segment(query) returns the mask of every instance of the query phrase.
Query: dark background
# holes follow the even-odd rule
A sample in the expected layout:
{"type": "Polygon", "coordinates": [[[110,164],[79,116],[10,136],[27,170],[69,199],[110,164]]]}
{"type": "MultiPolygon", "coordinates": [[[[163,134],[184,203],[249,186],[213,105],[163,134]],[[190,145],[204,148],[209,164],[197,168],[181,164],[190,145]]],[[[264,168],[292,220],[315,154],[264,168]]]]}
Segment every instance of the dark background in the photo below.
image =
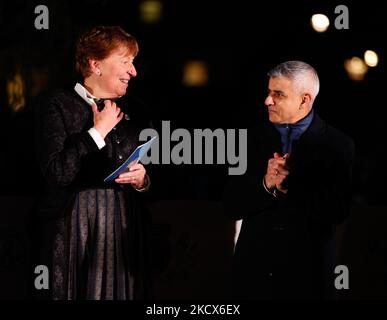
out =
{"type": "MultiPolygon", "coordinates": [[[[346,1],[234,1],[172,0],[164,1],[161,21],[148,25],[140,19],[139,8],[142,1],[30,1],[13,0],[0,2],[0,179],[0,276],[0,298],[23,298],[28,296],[25,286],[30,252],[28,233],[35,196],[39,193],[40,177],[35,161],[32,134],[34,101],[41,93],[59,87],[72,87],[76,78],[74,71],[74,42],[84,29],[96,25],[119,25],[137,38],[141,50],[135,61],[138,76],[130,82],[129,93],[142,100],[151,109],[156,129],[163,120],[171,120],[172,128],[246,128],[266,118],[264,102],[267,86],[267,71],[278,63],[288,60],[303,60],[314,66],[319,73],[321,86],[315,107],[323,118],[352,137],[356,145],[356,161],[354,175],[353,214],[338,231],[341,261],[349,266],[352,282],[351,288],[343,294],[343,298],[387,298],[386,186],[385,158],[387,160],[385,127],[386,91],[385,9],[382,2],[373,0],[357,4],[346,1]],[[344,60],[356,56],[361,57],[370,48],[380,55],[377,68],[370,68],[362,82],[350,80],[344,68],[344,60]],[[182,81],[184,63],[192,59],[206,61],[210,79],[204,87],[185,87],[182,81]],[[20,112],[13,111],[7,99],[6,84],[15,73],[21,74],[25,87],[25,106],[20,112]],[[318,35],[310,26],[310,16],[315,13],[325,13],[330,19],[331,24],[327,32],[318,35]],[[49,9],[49,30],[38,30],[34,28],[35,6],[45,4],[49,9]],[[335,30],[335,7],[341,3],[349,7],[349,30],[335,30]]],[[[224,298],[228,295],[229,265],[232,249],[233,224],[223,217],[220,202],[228,166],[214,165],[170,165],[154,168],[154,197],[150,203],[154,219],[154,243],[157,260],[155,267],[157,298],[224,298]]]]}

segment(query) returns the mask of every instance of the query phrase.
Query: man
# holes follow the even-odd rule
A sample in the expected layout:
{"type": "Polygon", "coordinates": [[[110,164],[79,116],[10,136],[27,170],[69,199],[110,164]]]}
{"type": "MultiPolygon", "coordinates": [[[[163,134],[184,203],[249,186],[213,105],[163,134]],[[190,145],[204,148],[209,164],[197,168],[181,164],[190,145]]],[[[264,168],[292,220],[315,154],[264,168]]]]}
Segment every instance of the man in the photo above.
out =
{"type": "Polygon", "coordinates": [[[351,174],[354,157],[354,144],[350,138],[322,120],[312,108],[319,90],[319,79],[316,71],[309,64],[298,61],[289,61],[280,64],[270,71],[268,93],[265,103],[268,109],[269,123],[248,132],[248,167],[245,175],[233,178],[226,188],[224,201],[226,213],[237,220],[244,219],[235,251],[233,270],[233,294],[235,298],[250,299],[300,299],[309,298],[316,299],[333,297],[334,291],[334,245],[335,225],[341,223],[349,213],[351,174]]]}

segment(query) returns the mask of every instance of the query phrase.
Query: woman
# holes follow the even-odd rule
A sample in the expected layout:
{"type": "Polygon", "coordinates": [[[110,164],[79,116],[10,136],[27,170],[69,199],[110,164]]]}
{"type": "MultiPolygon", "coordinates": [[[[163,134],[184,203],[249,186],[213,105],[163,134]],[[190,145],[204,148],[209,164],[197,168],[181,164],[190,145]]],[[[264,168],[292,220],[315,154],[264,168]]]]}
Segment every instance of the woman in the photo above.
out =
{"type": "Polygon", "coordinates": [[[47,187],[40,200],[39,213],[43,220],[44,231],[42,242],[52,255],[43,254],[49,268],[51,279],[50,287],[52,299],[139,299],[149,297],[149,267],[146,229],[148,216],[140,199],[149,188],[150,180],[143,165],[136,164],[110,184],[103,182],[104,178],[121,165],[139,143],[138,139],[140,131],[149,126],[143,109],[123,97],[126,93],[129,81],[137,75],[133,62],[138,52],[138,45],[135,39],[119,27],[94,27],[79,38],[76,48],[76,68],[83,77],[82,83],[76,83],[74,90],[57,92],[44,99],[39,106],[36,122],[36,144],[38,159],[47,187]]]}

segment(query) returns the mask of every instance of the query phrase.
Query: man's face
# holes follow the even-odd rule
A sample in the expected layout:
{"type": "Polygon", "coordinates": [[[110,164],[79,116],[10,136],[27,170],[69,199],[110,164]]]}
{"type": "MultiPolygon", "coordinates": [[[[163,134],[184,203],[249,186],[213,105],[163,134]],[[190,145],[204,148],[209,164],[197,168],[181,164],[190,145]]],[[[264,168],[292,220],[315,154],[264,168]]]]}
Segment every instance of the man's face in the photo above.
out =
{"type": "Polygon", "coordinates": [[[269,119],[272,123],[280,124],[287,123],[294,123],[298,121],[300,113],[299,107],[302,102],[302,95],[296,92],[293,85],[291,80],[287,78],[283,77],[273,77],[269,79],[268,94],[264,104],[268,107],[269,119]]]}

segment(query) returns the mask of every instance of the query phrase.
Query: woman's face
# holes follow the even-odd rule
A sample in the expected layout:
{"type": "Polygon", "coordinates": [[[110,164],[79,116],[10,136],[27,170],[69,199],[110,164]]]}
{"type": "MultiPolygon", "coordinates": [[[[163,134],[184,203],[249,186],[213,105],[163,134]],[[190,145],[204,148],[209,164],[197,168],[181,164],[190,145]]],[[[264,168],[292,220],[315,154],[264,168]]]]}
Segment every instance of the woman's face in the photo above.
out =
{"type": "Polygon", "coordinates": [[[100,76],[98,80],[100,89],[106,95],[102,98],[109,98],[114,97],[121,96],[125,95],[128,85],[128,83],[132,77],[136,77],[137,73],[133,63],[134,57],[127,49],[123,48],[118,48],[111,53],[108,57],[98,62],[98,67],[100,72],[100,76]]]}

